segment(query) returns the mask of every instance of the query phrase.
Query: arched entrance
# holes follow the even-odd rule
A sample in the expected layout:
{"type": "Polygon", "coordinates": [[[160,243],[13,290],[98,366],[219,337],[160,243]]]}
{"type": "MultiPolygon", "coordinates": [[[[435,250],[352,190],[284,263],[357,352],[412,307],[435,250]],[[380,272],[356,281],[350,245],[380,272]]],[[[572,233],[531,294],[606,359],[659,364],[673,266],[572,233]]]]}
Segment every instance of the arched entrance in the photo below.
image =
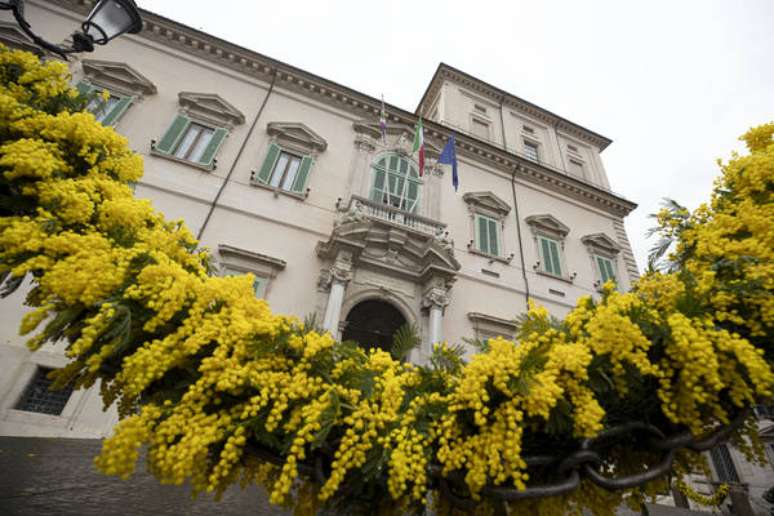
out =
{"type": "Polygon", "coordinates": [[[352,308],[346,318],[346,324],[341,340],[351,340],[356,342],[362,347],[368,349],[376,347],[390,352],[392,344],[393,334],[407,321],[402,313],[390,303],[375,299],[360,302],[352,308]]]}

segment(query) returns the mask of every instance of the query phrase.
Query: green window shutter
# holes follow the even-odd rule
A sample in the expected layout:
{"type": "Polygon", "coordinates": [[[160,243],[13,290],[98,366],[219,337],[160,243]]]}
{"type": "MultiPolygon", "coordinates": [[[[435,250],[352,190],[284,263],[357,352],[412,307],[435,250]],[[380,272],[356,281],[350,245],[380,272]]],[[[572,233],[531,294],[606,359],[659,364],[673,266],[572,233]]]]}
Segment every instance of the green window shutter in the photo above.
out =
{"type": "Polygon", "coordinates": [[[76,84],[76,88],[81,96],[85,96],[89,95],[97,89],[90,84],[83,81],[81,81],[76,84]]]}
{"type": "Polygon", "coordinates": [[[548,240],[544,238],[539,238],[542,247],[542,251],[543,271],[550,273],[554,273],[553,268],[553,263],[551,258],[551,254],[548,240]]]}
{"type": "Polygon", "coordinates": [[[217,152],[223,143],[228,133],[229,130],[222,128],[215,129],[211,139],[201,156],[199,163],[207,166],[212,167],[214,163],[214,159],[217,152]]]}
{"type": "Polygon", "coordinates": [[[478,216],[478,247],[480,251],[485,252],[489,252],[489,243],[488,226],[487,221],[484,217],[478,216]]]}
{"type": "Polygon", "coordinates": [[[265,294],[266,278],[255,276],[253,287],[256,298],[263,298],[265,294]]]}
{"type": "Polygon", "coordinates": [[[121,97],[120,99],[109,113],[102,119],[102,124],[106,126],[111,126],[115,124],[129,107],[135,98],[131,96],[121,97]]]}
{"type": "Polygon", "coordinates": [[[603,283],[607,281],[607,272],[605,267],[604,260],[600,257],[596,257],[596,261],[597,265],[600,275],[601,280],[603,283]]]}
{"type": "Polygon", "coordinates": [[[497,227],[497,221],[490,219],[488,221],[489,228],[490,244],[489,253],[495,256],[499,256],[498,234],[497,227]]]}
{"type": "Polygon", "coordinates": [[[175,144],[177,144],[180,138],[184,133],[190,122],[188,118],[182,115],[178,115],[167,130],[166,132],[159,142],[155,145],[154,150],[164,153],[169,154],[173,151],[175,144]]]}
{"type": "Polygon", "coordinates": [[[269,146],[268,151],[257,178],[261,183],[268,183],[275,164],[280,153],[280,147],[272,142],[269,146]]]}
{"type": "Polygon", "coordinates": [[[606,281],[609,280],[615,281],[616,280],[615,275],[613,269],[612,261],[610,260],[605,260],[605,263],[607,275],[606,281]]]}
{"type": "Polygon", "coordinates": [[[305,188],[310,170],[314,162],[312,158],[308,156],[303,156],[301,163],[292,187],[292,191],[299,193],[303,193],[305,188]]]}
{"type": "Polygon", "coordinates": [[[559,257],[559,252],[557,243],[552,240],[549,242],[551,250],[551,257],[553,270],[555,275],[560,276],[561,274],[561,269],[559,257]]]}

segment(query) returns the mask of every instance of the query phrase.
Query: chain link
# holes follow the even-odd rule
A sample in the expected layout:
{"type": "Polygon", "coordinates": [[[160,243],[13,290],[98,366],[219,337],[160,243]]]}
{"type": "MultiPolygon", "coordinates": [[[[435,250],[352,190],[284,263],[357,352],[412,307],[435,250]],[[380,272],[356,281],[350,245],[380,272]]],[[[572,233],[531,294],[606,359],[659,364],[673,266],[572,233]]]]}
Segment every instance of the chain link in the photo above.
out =
{"type": "MultiPolygon", "coordinates": [[[[667,436],[655,426],[641,422],[631,422],[611,427],[592,438],[582,439],[578,449],[563,458],[555,455],[540,455],[524,456],[528,468],[542,467],[553,471],[559,479],[551,483],[529,486],[522,490],[498,486],[485,486],[481,492],[483,496],[501,501],[510,501],[558,496],[568,493],[578,488],[583,477],[608,490],[620,490],[639,486],[665,475],[670,471],[678,449],[687,449],[697,452],[706,451],[728,440],[732,433],[743,425],[750,412],[749,408],[742,411],[727,424],[719,426],[707,435],[700,438],[694,437],[689,430],[667,436]],[[662,452],[661,460],[644,471],[618,477],[607,477],[598,470],[604,466],[604,452],[611,447],[632,440],[645,444],[641,449],[662,452]]],[[[432,463],[427,469],[432,487],[437,487],[451,504],[464,511],[472,511],[479,503],[470,497],[463,475],[458,470],[444,475],[442,466],[432,463]]],[[[322,485],[327,481],[324,464],[327,457],[318,451],[309,461],[297,464],[299,472],[322,485]]],[[[249,443],[248,452],[276,465],[284,465],[284,459],[267,448],[249,443]]]]}

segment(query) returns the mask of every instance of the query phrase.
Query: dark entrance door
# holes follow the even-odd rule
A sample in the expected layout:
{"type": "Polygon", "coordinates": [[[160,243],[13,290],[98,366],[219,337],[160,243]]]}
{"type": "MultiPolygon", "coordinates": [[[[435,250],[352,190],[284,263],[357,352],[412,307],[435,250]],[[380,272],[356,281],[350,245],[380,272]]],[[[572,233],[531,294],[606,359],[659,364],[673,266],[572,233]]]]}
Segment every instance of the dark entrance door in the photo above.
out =
{"type": "Polygon", "coordinates": [[[366,349],[376,347],[390,352],[393,335],[406,321],[401,312],[392,305],[386,302],[378,300],[367,300],[356,305],[347,315],[345,328],[343,333],[342,340],[353,340],[366,349]]]}

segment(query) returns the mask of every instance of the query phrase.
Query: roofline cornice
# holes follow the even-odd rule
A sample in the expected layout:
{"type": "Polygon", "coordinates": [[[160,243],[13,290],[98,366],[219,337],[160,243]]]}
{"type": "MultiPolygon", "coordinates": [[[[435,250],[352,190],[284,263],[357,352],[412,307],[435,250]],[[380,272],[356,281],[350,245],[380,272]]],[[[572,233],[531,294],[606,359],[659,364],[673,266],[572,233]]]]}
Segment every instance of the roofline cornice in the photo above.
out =
{"type": "MultiPolygon", "coordinates": [[[[278,86],[310,96],[328,104],[354,113],[359,118],[378,117],[382,101],[314,74],[211,35],[149,11],[140,9],[144,29],[138,34],[121,37],[144,39],[161,44],[242,74],[268,82],[276,73],[278,86]]],[[[463,154],[474,157],[540,186],[583,201],[622,218],[635,209],[637,205],[621,196],[565,174],[555,171],[499,148],[489,143],[454,131],[436,122],[424,120],[425,134],[444,142],[453,132],[463,154]]],[[[49,4],[81,14],[90,12],[91,0],[27,0],[31,3],[49,4]]],[[[385,103],[388,121],[413,126],[417,121],[419,115],[390,104],[385,103]]],[[[436,73],[436,78],[442,66],[454,70],[442,63],[436,73]]]]}
{"type": "Polygon", "coordinates": [[[556,128],[595,145],[602,151],[613,141],[606,137],[568,120],[545,109],[442,62],[438,66],[415,111],[417,115],[422,114],[425,104],[430,105],[437,96],[444,79],[450,80],[494,101],[508,107],[530,115],[535,118],[556,128]]]}

